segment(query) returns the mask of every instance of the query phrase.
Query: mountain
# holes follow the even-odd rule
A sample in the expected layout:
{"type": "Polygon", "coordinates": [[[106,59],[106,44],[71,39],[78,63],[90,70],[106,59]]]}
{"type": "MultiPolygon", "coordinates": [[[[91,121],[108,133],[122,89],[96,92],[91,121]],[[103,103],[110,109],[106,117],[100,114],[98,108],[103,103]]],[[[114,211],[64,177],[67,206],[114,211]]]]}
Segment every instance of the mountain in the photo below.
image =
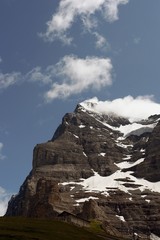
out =
{"type": "Polygon", "coordinates": [[[82,219],[88,221],[95,220],[100,222],[103,229],[109,234],[120,237],[126,237],[129,239],[139,237],[154,239],[160,235],[160,146],[160,115],[153,115],[145,119],[141,119],[132,121],[128,118],[111,113],[106,113],[102,111],[97,111],[97,102],[89,100],[79,104],[73,113],[68,113],[63,117],[62,122],[55,132],[52,139],[48,142],[36,145],[33,152],[33,166],[32,170],[20,188],[19,192],[16,196],[12,196],[7,209],[6,216],[17,216],[57,218],[64,212],[70,214],[78,219],[82,219]]]}

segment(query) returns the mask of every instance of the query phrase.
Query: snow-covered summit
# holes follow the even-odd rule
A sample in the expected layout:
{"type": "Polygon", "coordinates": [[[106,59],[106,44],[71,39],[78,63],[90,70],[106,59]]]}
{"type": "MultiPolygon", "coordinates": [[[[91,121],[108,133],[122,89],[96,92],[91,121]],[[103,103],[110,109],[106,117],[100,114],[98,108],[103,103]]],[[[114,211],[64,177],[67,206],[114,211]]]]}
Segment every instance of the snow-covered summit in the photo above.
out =
{"type": "Polygon", "coordinates": [[[129,96],[123,99],[123,103],[121,99],[121,105],[120,103],[120,99],[115,100],[111,102],[112,101],[100,101],[95,97],[93,98],[80,103],[79,105],[81,109],[81,111],[86,112],[87,112],[99,121],[103,123],[106,126],[112,129],[112,130],[119,131],[123,134],[124,138],[130,135],[135,135],[139,136],[144,133],[147,132],[152,132],[153,128],[155,127],[157,123],[160,118],[160,115],[157,115],[157,117],[155,117],[156,113],[159,113],[159,108],[147,109],[147,112],[146,110],[146,106],[143,110],[142,105],[145,106],[145,100],[134,99],[129,96]],[[150,117],[151,114],[155,114],[154,118],[150,117]],[[137,108],[136,110],[134,109],[137,104],[137,108]],[[134,112],[132,109],[135,110],[134,112]]]}

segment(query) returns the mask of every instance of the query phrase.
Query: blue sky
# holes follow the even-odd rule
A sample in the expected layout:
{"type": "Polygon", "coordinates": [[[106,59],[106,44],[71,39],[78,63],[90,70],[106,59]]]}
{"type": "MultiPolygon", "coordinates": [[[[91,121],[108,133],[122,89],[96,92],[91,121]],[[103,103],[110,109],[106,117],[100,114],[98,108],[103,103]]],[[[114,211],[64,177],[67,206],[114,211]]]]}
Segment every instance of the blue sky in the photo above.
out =
{"type": "Polygon", "coordinates": [[[159,13],[160,1],[156,0],[83,0],[34,0],[30,1],[24,0],[0,0],[0,113],[0,205],[1,213],[5,207],[7,196],[11,193],[16,193],[32,167],[32,151],[36,144],[49,140],[66,112],[72,112],[78,103],[84,100],[95,96],[102,100],[112,100],[120,98],[124,101],[125,97],[130,95],[134,101],[140,95],[144,102],[148,100],[160,104],[159,85],[160,57],[160,32],[159,27],[160,17],[159,13]]]}

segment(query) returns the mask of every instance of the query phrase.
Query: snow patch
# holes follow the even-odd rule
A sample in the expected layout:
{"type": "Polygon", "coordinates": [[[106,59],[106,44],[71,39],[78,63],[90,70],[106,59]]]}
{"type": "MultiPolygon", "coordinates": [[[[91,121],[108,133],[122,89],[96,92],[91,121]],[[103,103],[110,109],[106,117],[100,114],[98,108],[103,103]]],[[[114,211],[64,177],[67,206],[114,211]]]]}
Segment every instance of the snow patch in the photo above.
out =
{"type": "Polygon", "coordinates": [[[160,240],[160,237],[156,236],[155,234],[151,233],[150,238],[150,240],[160,240]]]}
{"type": "Polygon", "coordinates": [[[89,192],[99,192],[104,195],[108,196],[110,191],[114,191],[118,189],[131,195],[131,190],[135,190],[138,189],[142,192],[145,190],[149,190],[152,192],[159,192],[160,194],[160,181],[158,182],[150,182],[142,178],[137,178],[132,175],[133,171],[122,172],[121,169],[116,171],[116,172],[109,176],[100,176],[97,172],[93,171],[94,172],[94,176],[92,176],[86,179],[81,179],[80,182],[65,182],[60,184],[64,185],[68,185],[72,184],[77,185],[81,185],[84,191],[89,192]],[[125,181],[126,179],[126,183],[131,182],[131,184],[134,187],[130,186],[125,186],[125,181]]]}
{"type": "Polygon", "coordinates": [[[84,151],[83,154],[86,158],[87,156],[85,152],[84,151]]]}
{"type": "Polygon", "coordinates": [[[133,156],[131,155],[127,155],[121,159],[125,160],[128,160],[133,156]]]}
{"type": "Polygon", "coordinates": [[[82,124],[78,126],[80,127],[78,128],[85,128],[86,126],[82,124]]]}
{"type": "Polygon", "coordinates": [[[145,149],[140,149],[141,154],[142,153],[145,153],[145,149]]]}
{"type": "Polygon", "coordinates": [[[118,217],[121,221],[126,222],[123,216],[117,215],[115,216],[118,217]]]}
{"type": "Polygon", "coordinates": [[[120,142],[116,141],[116,145],[123,148],[133,147],[133,145],[131,143],[130,145],[124,144],[120,142]]]}
{"type": "Polygon", "coordinates": [[[95,200],[94,199],[96,200],[99,199],[99,198],[91,196],[87,198],[84,198],[76,200],[77,203],[81,203],[87,201],[89,201],[91,199],[95,200]]]}
{"type": "Polygon", "coordinates": [[[77,135],[73,134],[73,135],[75,138],[79,138],[77,135]]]}
{"type": "Polygon", "coordinates": [[[153,128],[155,127],[157,123],[147,125],[143,125],[139,123],[133,123],[131,124],[130,124],[122,126],[122,124],[119,128],[119,131],[123,133],[125,137],[126,137],[132,134],[135,135],[139,136],[144,133],[147,132],[152,132],[153,128]]]}
{"type": "Polygon", "coordinates": [[[106,153],[102,153],[98,154],[98,156],[102,156],[105,157],[106,153]]]}
{"type": "Polygon", "coordinates": [[[119,167],[121,169],[126,169],[137,165],[143,162],[144,160],[144,158],[142,158],[133,163],[132,162],[124,161],[120,163],[116,164],[115,165],[119,167]]]}
{"type": "Polygon", "coordinates": [[[141,195],[141,198],[144,198],[148,195],[141,195]]]}
{"type": "Polygon", "coordinates": [[[75,207],[81,205],[78,203],[72,205],[75,206],[75,207]]]}

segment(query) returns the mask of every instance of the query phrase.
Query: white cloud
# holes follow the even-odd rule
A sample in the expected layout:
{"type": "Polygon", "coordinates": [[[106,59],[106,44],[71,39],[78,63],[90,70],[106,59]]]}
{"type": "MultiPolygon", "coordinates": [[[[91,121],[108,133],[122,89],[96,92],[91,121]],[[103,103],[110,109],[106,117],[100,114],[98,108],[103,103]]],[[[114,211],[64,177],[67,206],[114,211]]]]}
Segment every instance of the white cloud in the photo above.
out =
{"type": "Polygon", "coordinates": [[[50,90],[45,94],[46,101],[51,101],[52,99],[59,98],[65,98],[71,95],[77,94],[82,92],[88,89],[94,89],[99,90],[103,87],[112,84],[112,67],[111,60],[109,59],[94,57],[87,57],[84,59],[75,57],[77,56],[69,55],[71,56],[66,56],[59,61],[55,66],[50,66],[47,70],[48,75],[58,77],[56,78],[63,79],[61,83],[57,82],[53,83],[50,90]]]}
{"type": "Polygon", "coordinates": [[[0,142],[0,160],[4,160],[5,158],[5,157],[2,153],[3,146],[4,146],[2,142],[0,142]]]}
{"type": "Polygon", "coordinates": [[[139,96],[135,98],[131,96],[127,96],[123,98],[119,98],[112,101],[100,101],[96,98],[91,99],[84,102],[83,103],[86,107],[90,106],[89,102],[95,102],[94,107],[92,107],[92,111],[93,110],[100,113],[112,114],[116,114],[116,115],[128,118],[131,122],[135,121],[148,118],[150,116],[156,114],[160,114],[160,103],[156,103],[153,99],[153,96],[139,96]]]}
{"type": "Polygon", "coordinates": [[[3,61],[1,57],[0,58],[0,63],[3,61]]]}
{"type": "Polygon", "coordinates": [[[49,41],[54,41],[55,39],[59,39],[65,43],[65,44],[69,44],[72,42],[72,38],[68,36],[67,31],[70,29],[77,18],[78,17],[81,19],[83,24],[85,28],[90,29],[97,27],[98,23],[97,18],[96,20],[95,14],[98,12],[102,13],[102,15],[106,21],[112,22],[118,19],[118,9],[119,5],[126,4],[130,1],[128,0],[86,0],[61,0],[60,2],[56,13],[54,13],[51,20],[47,22],[47,29],[45,33],[40,35],[49,41]]]}
{"type": "Polygon", "coordinates": [[[109,45],[106,39],[101,35],[97,32],[92,33],[95,35],[96,39],[96,48],[101,49],[105,49],[108,50],[106,49],[110,46],[109,45]]]}
{"type": "Polygon", "coordinates": [[[19,72],[5,73],[5,74],[1,72],[0,73],[0,89],[5,89],[12,85],[13,85],[19,81],[20,79],[21,74],[19,72]]]}
{"type": "Polygon", "coordinates": [[[107,0],[105,1],[104,2],[104,10],[103,12],[104,16],[106,19],[107,20],[111,22],[116,21],[114,20],[118,20],[118,9],[119,5],[124,4],[126,4],[130,1],[128,0],[107,0]]]}
{"type": "Polygon", "coordinates": [[[0,188],[0,216],[3,216],[6,212],[8,204],[8,202],[11,196],[11,194],[7,193],[6,190],[1,187],[0,188]]]}

